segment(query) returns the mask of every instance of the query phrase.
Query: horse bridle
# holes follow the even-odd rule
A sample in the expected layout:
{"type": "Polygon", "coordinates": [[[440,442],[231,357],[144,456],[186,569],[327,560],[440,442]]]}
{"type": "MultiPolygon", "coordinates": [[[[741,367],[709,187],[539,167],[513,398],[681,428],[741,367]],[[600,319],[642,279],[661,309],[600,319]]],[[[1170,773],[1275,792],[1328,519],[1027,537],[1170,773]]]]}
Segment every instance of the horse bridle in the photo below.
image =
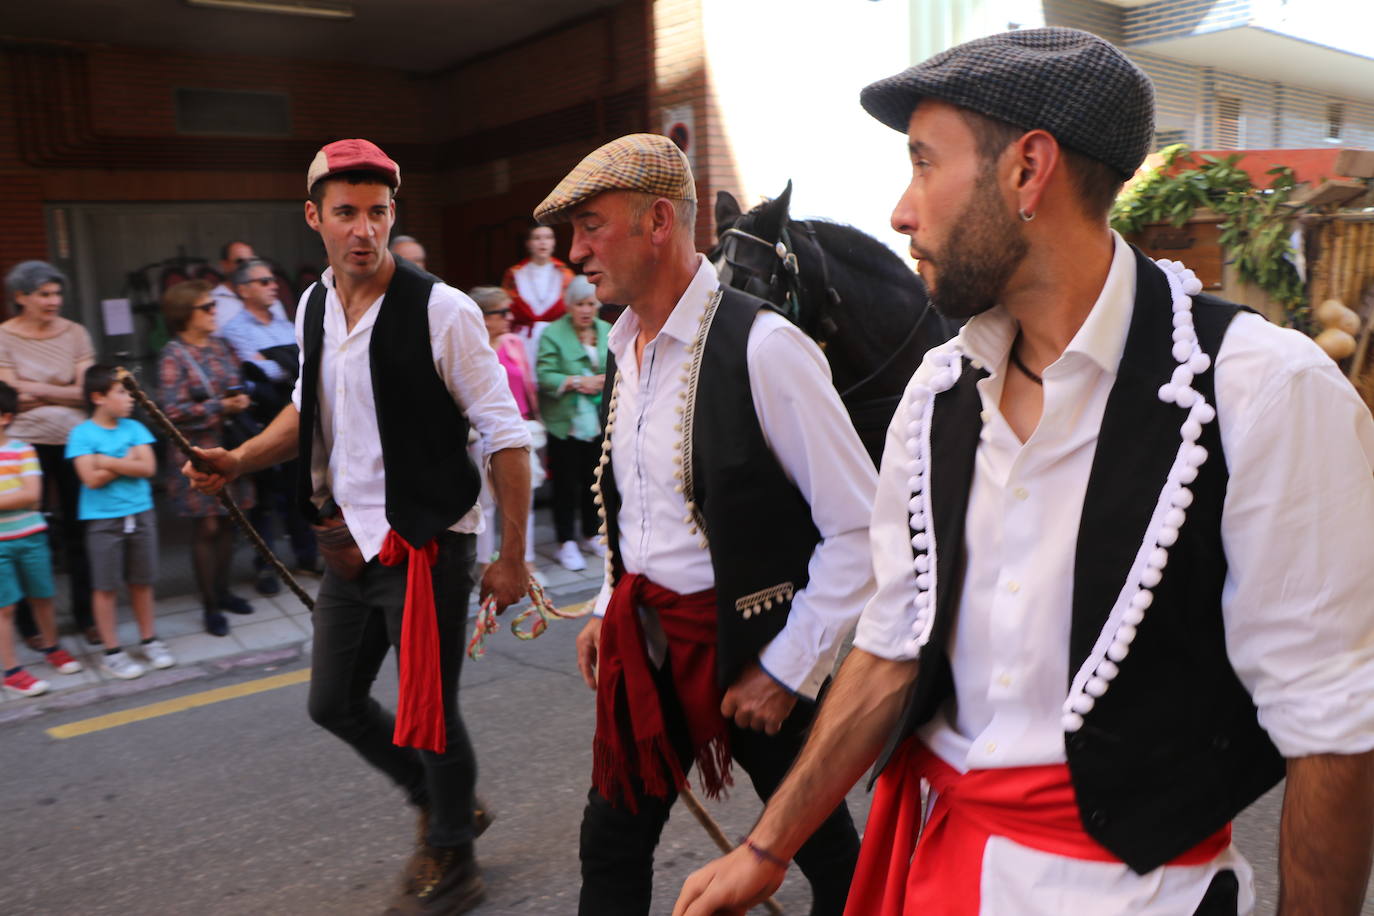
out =
{"type": "MultiPolygon", "coordinates": [[[[778,241],[773,243],[738,228],[729,228],[720,234],[721,256],[724,263],[720,270],[721,283],[755,296],[769,303],[795,323],[800,323],[801,281],[800,265],[785,224],[778,241]]],[[[832,305],[838,305],[839,297],[830,285],[823,251],[817,246],[821,268],[832,305]]],[[[835,325],[828,315],[822,315],[822,340],[834,332],[835,325]]],[[[797,223],[806,226],[808,236],[814,245],[816,240],[808,224],[797,223]]]]}
{"type": "MultiPolygon", "coordinates": [[[[720,281],[724,284],[751,294],[769,303],[798,325],[802,282],[799,262],[785,222],[776,244],[732,226],[719,234],[722,264],[719,270],[720,281]],[[775,297],[775,289],[783,286],[782,297],[775,297]],[[743,250],[737,242],[749,242],[749,248],[743,250]],[[742,250],[750,253],[741,257],[742,250]]],[[[821,347],[839,328],[828,312],[841,306],[842,298],[831,284],[827,258],[809,221],[797,220],[792,224],[800,227],[815,248],[826,297],[817,323],[821,347]]],[[[840,394],[842,399],[861,389],[884,372],[898,356],[904,352],[931,312],[931,303],[927,301],[926,306],[903,340],[878,367],[840,394]]]]}

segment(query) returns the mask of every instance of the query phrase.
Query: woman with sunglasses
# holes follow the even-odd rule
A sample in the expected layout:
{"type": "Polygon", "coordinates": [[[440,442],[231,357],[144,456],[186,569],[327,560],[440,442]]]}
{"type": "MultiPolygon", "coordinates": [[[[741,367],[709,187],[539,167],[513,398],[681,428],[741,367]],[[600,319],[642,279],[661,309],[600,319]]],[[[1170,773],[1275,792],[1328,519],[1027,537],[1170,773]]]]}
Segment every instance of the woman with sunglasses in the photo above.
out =
{"type": "MultiPolygon", "coordinates": [[[[175,334],[162,351],[158,373],[162,408],[170,419],[194,446],[208,449],[223,446],[226,421],[250,407],[234,353],[225,341],[216,336],[216,304],[206,281],[187,281],[171,286],[163,296],[162,307],[168,330],[175,334]]],[[[179,472],[180,462],[169,460],[165,479],[169,499],[177,515],[193,518],[192,559],[197,584],[203,602],[205,630],[215,636],[226,636],[230,628],[223,611],[241,614],[253,612],[249,602],[231,593],[228,586],[234,532],[225,510],[214,497],[190,488],[187,478],[179,472]]],[[[233,495],[242,509],[252,505],[247,481],[238,481],[233,495]]]]}
{"type": "MultiPolygon", "coordinates": [[[[512,300],[502,288],[490,286],[478,286],[469,291],[469,295],[482,311],[489,336],[489,342],[506,372],[510,389],[520,412],[530,430],[533,441],[531,451],[531,502],[527,530],[525,560],[531,576],[535,574],[533,493],[546,477],[536,450],[544,446],[546,437],[538,416],[538,404],[535,376],[530,366],[524,341],[512,331],[512,300]]],[[[491,560],[495,547],[495,534],[499,527],[496,523],[496,507],[485,481],[480,501],[486,515],[486,529],[478,534],[476,554],[479,568],[491,560]]]]}

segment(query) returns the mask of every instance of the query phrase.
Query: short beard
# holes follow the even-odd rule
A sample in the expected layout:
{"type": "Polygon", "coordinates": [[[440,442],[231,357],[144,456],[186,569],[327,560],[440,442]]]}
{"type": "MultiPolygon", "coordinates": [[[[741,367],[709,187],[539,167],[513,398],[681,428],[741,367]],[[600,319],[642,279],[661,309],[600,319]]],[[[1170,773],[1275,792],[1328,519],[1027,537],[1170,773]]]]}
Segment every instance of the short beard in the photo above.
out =
{"type": "Polygon", "coordinates": [[[993,307],[1003,295],[1008,282],[1027,254],[1029,245],[1015,217],[1008,213],[997,189],[993,169],[988,167],[979,175],[972,198],[961,214],[954,221],[954,227],[934,261],[937,271],[937,279],[930,293],[930,302],[937,311],[951,320],[962,322],[993,307]]]}

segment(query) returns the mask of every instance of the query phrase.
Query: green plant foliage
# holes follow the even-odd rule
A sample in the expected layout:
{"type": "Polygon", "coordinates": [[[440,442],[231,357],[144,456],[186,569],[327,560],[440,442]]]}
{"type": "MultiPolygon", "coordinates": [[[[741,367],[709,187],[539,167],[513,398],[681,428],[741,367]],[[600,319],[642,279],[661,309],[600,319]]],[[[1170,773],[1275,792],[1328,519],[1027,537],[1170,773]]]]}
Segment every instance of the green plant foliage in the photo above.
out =
{"type": "Polygon", "coordinates": [[[1234,264],[1241,278],[1258,286],[1282,305],[1290,324],[1301,324],[1306,310],[1306,289],[1291,260],[1290,223],[1298,208],[1288,202],[1297,184],[1289,166],[1278,166],[1267,171],[1271,178],[1269,188],[1258,188],[1238,165],[1241,154],[1219,158],[1209,155],[1200,156],[1201,165],[1169,174],[1177,162],[1192,152],[1186,144],[1176,144],[1163,149],[1164,164],[1117,198],[1111,213],[1111,226],[1123,234],[1137,233],[1152,222],[1184,226],[1198,208],[1208,208],[1222,217],[1219,240],[1227,261],[1234,264]]]}

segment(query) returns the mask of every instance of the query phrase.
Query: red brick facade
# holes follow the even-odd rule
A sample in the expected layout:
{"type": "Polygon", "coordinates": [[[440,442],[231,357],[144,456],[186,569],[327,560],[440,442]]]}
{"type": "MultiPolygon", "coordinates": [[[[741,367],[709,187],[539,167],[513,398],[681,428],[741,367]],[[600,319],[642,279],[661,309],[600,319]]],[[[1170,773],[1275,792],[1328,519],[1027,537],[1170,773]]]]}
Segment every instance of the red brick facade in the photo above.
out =
{"type": "Polygon", "coordinates": [[[403,165],[402,228],[428,245],[431,267],[459,286],[493,282],[522,251],[520,240],[533,207],[580,158],[601,142],[627,132],[660,129],[664,106],[693,105],[700,205],[699,247],[710,247],[714,188],[735,186],[735,168],[720,130],[705,62],[698,0],[624,0],[620,4],[431,75],[360,66],[232,55],[207,56],[121,47],[9,43],[0,48],[0,146],[0,271],[25,258],[50,258],[43,205],[56,202],[142,201],[302,201],[304,168],[316,147],[332,139],[360,135],[377,141],[403,165]],[[290,109],[290,136],[271,138],[179,135],[173,97],[177,87],[285,93],[290,109]]]}

